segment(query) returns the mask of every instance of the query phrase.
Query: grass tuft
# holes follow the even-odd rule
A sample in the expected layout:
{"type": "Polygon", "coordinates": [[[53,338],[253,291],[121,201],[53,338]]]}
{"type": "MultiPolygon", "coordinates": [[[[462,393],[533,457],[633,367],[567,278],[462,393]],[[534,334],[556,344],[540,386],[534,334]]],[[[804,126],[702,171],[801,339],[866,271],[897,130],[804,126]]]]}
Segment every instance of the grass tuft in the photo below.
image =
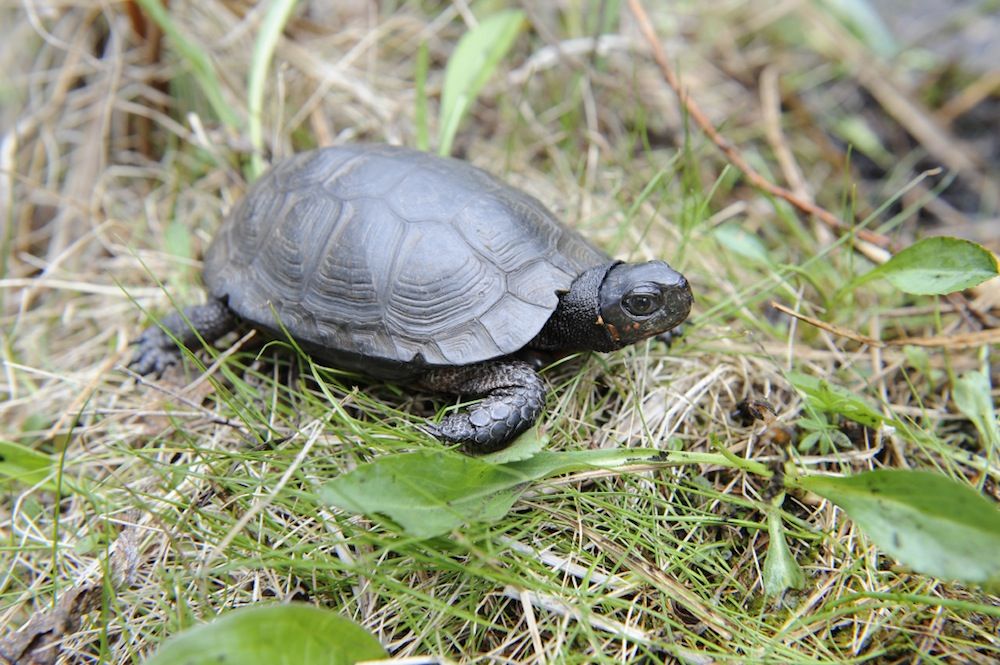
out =
{"type": "MultiPolygon", "coordinates": [[[[16,47],[0,52],[0,210],[5,222],[0,292],[0,642],[87,584],[98,584],[97,605],[73,614],[81,621],[52,637],[65,661],[141,662],[166,638],[236,606],[297,600],[331,609],[365,627],[396,658],[434,655],[462,662],[991,663],[1000,658],[1000,600],[992,590],[918,574],[889,558],[838,507],[810,492],[790,489],[778,506],[782,477],[790,470],[853,475],[876,469],[928,469],[1000,501],[996,435],[998,292],[996,279],[947,297],[908,294],[879,278],[858,286],[858,278],[926,235],[960,236],[996,252],[996,95],[988,71],[946,67],[923,50],[886,55],[856,23],[808,3],[644,3],[684,86],[727,140],[767,179],[834,213],[848,228],[839,233],[754,188],[686,116],[649,54],[627,3],[525,3],[522,31],[456,127],[451,151],[537,196],[595,243],[626,260],[666,259],[686,274],[696,294],[695,314],[673,347],[652,341],[611,355],[567,359],[543,371],[550,393],[541,426],[552,452],[644,447],[705,456],[685,465],[579,470],[530,485],[505,517],[421,540],[388,523],[331,508],[316,498],[324,483],[391,454],[439,449],[419,428],[452,401],[314,366],[288,346],[237,335],[157,379],[139,380],[125,371],[130,341],[153,318],[200,297],[199,259],[224,215],[246,190],[237,166],[248,154],[280,156],[337,141],[385,141],[415,146],[437,129],[448,61],[472,21],[465,3],[299,3],[262,29],[263,11],[225,0],[170,4],[141,0],[137,23],[121,5],[63,1],[57,10],[34,0],[0,8],[0,35],[16,47]],[[791,574],[764,575],[778,536],[803,574],[803,586],[768,595],[791,574]],[[743,420],[748,403],[761,417],[743,420]]],[[[967,10],[948,25],[988,20],[967,10]]]]}

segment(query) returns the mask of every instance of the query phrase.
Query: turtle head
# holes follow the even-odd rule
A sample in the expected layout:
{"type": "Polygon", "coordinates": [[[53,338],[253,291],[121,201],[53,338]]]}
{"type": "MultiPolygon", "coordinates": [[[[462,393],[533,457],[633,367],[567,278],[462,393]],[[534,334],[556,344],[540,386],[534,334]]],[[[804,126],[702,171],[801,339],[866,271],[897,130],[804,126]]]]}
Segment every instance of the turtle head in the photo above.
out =
{"type": "Polygon", "coordinates": [[[616,350],[650,337],[664,333],[678,326],[687,318],[694,300],[687,279],[660,260],[637,264],[628,264],[615,261],[595,266],[585,271],[576,278],[568,290],[559,292],[559,304],[549,320],[527,347],[535,350],[565,352],[580,350],[607,352],[616,350]]]}
{"type": "Polygon", "coordinates": [[[620,263],[609,269],[598,291],[600,314],[599,323],[607,332],[615,348],[620,348],[668,331],[679,325],[688,317],[693,301],[692,292],[686,278],[662,261],[652,261],[638,264],[620,263]]]}

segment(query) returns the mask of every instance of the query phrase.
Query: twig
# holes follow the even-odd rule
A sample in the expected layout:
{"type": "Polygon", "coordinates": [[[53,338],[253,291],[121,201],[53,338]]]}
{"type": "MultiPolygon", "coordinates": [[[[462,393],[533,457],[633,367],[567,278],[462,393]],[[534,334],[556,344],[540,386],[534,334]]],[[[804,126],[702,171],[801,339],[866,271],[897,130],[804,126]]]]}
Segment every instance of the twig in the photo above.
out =
{"type": "Polygon", "coordinates": [[[640,30],[652,51],[653,57],[665,80],[677,95],[686,112],[735,167],[740,170],[752,185],[777,198],[784,200],[802,212],[814,216],[835,231],[842,233],[852,233],[863,240],[885,248],[891,244],[886,236],[869,230],[853,228],[822,207],[798,196],[789,190],[772,183],[752,168],[736,147],[720,134],[698,105],[682,87],[670,64],[647,14],[639,0],[629,0],[629,6],[638,23],[640,30]]]}
{"type": "Polygon", "coordinates": [[[981,77],[969,85],[949,100],[936,111],[935,116],[938,122],[949,124],[960,116],[969,111],[991,95],[1000,92],[1000,71],[985,72],[981,77]]]}
{"type": "Polygon", "coordinates": [[[813,198],[807,188],[805,180],[792,152],[785,140],[781,127],[781,103],[778,78],[779,74],[776,66],[770,65],[761,72],[760,83],[760,92],[765,133],[780,166],[786,182],[794,193],[801,198],[812,202],[813,198]]]}
{"type": "Polygon", "coordinates": [[[888,346],[898,347],[902,346],[943,347],[954,349],[973,348],[987,344],[1000,343],[1000,328],[992,328],[973,332],[948,335],[909,337],[904,337],[885,341],[879,340],[850,329],[823,321],[819,319],[797,312],[773,300],[771,306],[788,315],[840,337],[844,337],[863,344],[880,348],[888,346]]]}

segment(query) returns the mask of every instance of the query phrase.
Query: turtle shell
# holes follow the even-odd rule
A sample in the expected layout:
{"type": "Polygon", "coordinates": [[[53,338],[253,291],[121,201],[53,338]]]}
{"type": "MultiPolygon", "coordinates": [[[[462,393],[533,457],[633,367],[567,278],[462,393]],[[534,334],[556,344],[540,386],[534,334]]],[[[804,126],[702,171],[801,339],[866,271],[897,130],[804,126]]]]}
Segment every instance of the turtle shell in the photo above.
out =
{"type": "Polygon", "coordinates": [[[306,351],[339,366],[385,377],[406,376],[428,368],[471,364],[511,354],[529,344],[556,308],[559,293],[586,269],[609,262],[606,255],[557,221],[539,201],[467,163],[407,149],[382,145],[350,145],[313,150],[280,162],[254,184],[225,221],[206,253],[204,278],[211,295],[222,300],[242,318],[277,335],[290,334],[306,351]]]}

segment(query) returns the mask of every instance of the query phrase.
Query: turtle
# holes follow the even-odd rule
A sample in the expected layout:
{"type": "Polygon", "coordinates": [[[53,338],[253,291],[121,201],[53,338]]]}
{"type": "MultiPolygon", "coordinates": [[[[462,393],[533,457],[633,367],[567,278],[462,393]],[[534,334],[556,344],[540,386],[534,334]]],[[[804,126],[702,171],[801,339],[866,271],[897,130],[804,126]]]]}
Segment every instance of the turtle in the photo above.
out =
{"type": "Polygon", "coordinates": [[[662,260],[628,264],[612,258],[559,221],[539,200],[465,161],[401,147],[378,144],[345,144],[298,153],[275,164],[253,184],[222,224],[205,253],[202,273],[208,301],[169,314],[140,334],[130,365],[139,374],[161,373],[182,356],[177,343],[190,347],[216,341],[245,322],[275,338],[290,336],[303,351],[332,366],[383,380],[414,383],[424,389],[484,399],[424,427],[439,440],[476,454],[502,450],[539,418],[547,395],[536,359],[587,351],[608,352],[672,330],[687,319],[694,299],[687,279],[662,260]]]}

